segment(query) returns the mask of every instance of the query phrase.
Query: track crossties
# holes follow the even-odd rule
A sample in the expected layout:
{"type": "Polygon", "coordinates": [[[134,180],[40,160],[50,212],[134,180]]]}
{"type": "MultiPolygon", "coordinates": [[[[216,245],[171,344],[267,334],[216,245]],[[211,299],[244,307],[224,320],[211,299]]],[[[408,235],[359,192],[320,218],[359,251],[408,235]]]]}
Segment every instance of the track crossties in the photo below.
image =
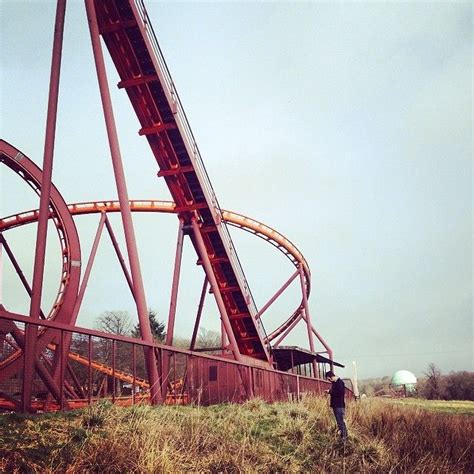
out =
{"type": "MultiPolygon", "coordinates": [[[[242,354],[269,362],[270,358],[264,340],[264,335],[254,317],[256,308],[226,227],[222,222],[222,214],[200,156],[186,117],[142,2],[122,0],[95,0],[95,7],[99,29],[120,77],[118,87],[126,91],[140,123],[139,134],[146,138],[160,169],[159,176],[164,178],[177,207],[178,215],[185,225],[191,223],[191,219],[196,216],[207,253],[209,257],[239,349],[242,354]]],[[[195,237],[190,234],[194,247],[198,251],[195,237]]]]}

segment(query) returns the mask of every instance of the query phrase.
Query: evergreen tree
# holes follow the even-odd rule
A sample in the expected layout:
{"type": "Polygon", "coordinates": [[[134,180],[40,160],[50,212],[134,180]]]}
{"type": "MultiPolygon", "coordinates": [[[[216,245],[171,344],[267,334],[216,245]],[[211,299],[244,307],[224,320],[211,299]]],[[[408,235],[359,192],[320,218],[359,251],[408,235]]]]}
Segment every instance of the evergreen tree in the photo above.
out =
{"type": "MultiPolygon", "coordinates": [[[[165,327],[165,323],[158,321],[157,316],[158,316],[156,312],[152,310],[149,310],[149,319],[151,331],[154,340],[158,342],[163,342],[166,336],[165,327]]],[[[140,323],[137,323],[132,331],[132,336],[136,338],[141,338],[140,327],[140,323]]]]}

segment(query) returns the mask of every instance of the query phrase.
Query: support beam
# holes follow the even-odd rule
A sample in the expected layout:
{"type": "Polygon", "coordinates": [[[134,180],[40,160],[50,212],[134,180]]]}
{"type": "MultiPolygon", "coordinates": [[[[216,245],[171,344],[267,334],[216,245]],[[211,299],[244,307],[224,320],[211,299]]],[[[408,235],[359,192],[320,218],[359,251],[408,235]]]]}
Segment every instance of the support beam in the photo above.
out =
{"type": "MultiPolygon", "coordinates": [[[[61,403],[61,388],[56,385],[49,372],[44,366],[41,361],[39,357],[34,358],[34,365],[37,372],[40,377],[52,396],[55,398],[58,403],[61,403]]],[[[19,329],[15,324],[12,323],[11,334],[19,348],[25,353],[27,340],[26,338],[27,330],[24,332],[19,329]]],[[[22,410],[25,411],[25,408],[23,406],[23,402],[24,398],[22,393],[22,410]]],[[[33,380],[27,381],[31,387],[33,380]]],[[[25,322],[27,329],[29,324],[25,322]]],[[[25,364],[25,359],[23,361],[25,364]]]]}
{"type": "Polygon", "coordinates": [[[200,322],[203,308],[206,295],[208,286],[208,279],[205,275],[203,284],[199,304],[194,327],[190,345],[190,350],[194,350],[198,332],[200,322]]]}
{"type": "MultiPolygon", "coordinates": [[[[71,316],[70,324],[75,326],[89,279],[91,271],[95,258],[105,222],[107,218],[106,213],[102,212],[87,264],[75,304],[71,316]]],[[[56,347],[52,368],[53,378],[55,382],[61,384],[61,381],[64,377],[64,369],[68,366],[65,361],[69,352],[72,335],[71,333],[67,333],[66,335],[61,337],[61,344],[56,347]]],[[[51,402],[50,397],[48,397],[48,402],[51,402]]]]}
{"type": "Polygon", "coordinates": [[[227,293],[235,291],[239,291],[240,289],[240,287],[236,285],[236,286],[225,287],[221,287],[220,290],[221,293],[227,293]]]}
{"type": "Polygon", "coordinates": [[[241,319],[248,318],[248,313],[242,312],[243,313],[230,314],[229,317],[230,320],[236,320],[241,319]]]}
{"type": "Polygon", "coordinates": [[[95,258],[102,233],[104,225],[106,221],[107,217],[104,211],[101,215],[99,223],[89,257],[84,274],[78,294],[73,311],[71,321],[71,325],[75,325],[89,279],[91,271],[95,258]]]}
{"type": "Polygon", "coordinates": [[[109,25],[104,25],[100,30],[100,34],[106,34],[119,31],[136,26],[137,24],[135,20],[125,20],[109,25]]]}
{"type": "Polygon", "coordinates": [[[299,270],[296,270],[295,272],[288,280],[270,299],[255,316],[256,320],[262,316],[262,315],[276,300],[286,289],[294,280],[299,274],[299,270]]]}
{"type": "Polygon", "coordinates": [[[189,172],[193,172],[195,171],[193,166],[191,165],[187,165],[189,166],[182,166],[165,170],[160,170],[157,174],[158,177],[174,176],[180,174],[189,172]]]}
{"type": "Polygon", "coordinates": [[[174,270],[171,293],[166,339],[166,345],[172,346],[173,342],[175,319],[177,306],[177,302],[181,264],[183,248],[184,230],[183,232],[184,222],[180,219],[177,239],[174,270]]]}
{"type": "Polygon", "coordinates": [[[178,214],[186,212],[188,212],[201,209],[206,209],[207,207],[207,203],[197,203],[195,204],[188,205],[182,206],[176,206],[174,210],[174,212],[178,214]]]}
{"type": "Polygon", "coordinates": [[[221,322],[221,341],[222,353],[224,354],[226,350],[227,342],[227,338],[225,330],[225,327],[222,321],[221,322]]]}
{"type": "Polygon", "coordinates": [[[294,321],[288,326],[283,333],[273,345],[274,348],[278,347],[281,343],[291,331],[298,323],[302,318],[301,312],[300,315],[296,317],[294,321]]]}
{"type": "MultiPolygon", "coordinates": [[[[86,0],[86,8],[96,69],[111,155],[120,206],[123,225],[129,260],[135,299],[142,338],[147,342],[153,342],[150,326],[146,301],[139,260],[125,177],[111,100],[103,54],[100,41],[99,30],[95,9],[94,0],[86,0]]],[[[161,399],[157,367],[153,349],[146,350],[147,369],[150,383],[151,404],[157,404],[161,399]]]]}
{"type": "Polygon", "coordinates": [[[120,249],[119,245],[112,227],[108,217],[106,217],[105,222],[106,228],[108,232],[110,238],[116,254],[130,290],[134,298],[135,298],[132,279],[131,277],[124,258],[120,249]]]}
{"type": "MultiPolygon", "coordinates": [[[[229,258],[227,257],[209,257],[209,259],[212,265],[214,265],[222,263],[229,262],[229,258]]],[[[198,259],[196,263],[198,265],[203,265],[203,263],[201,259],[198,259]]]]}
{"type": "Polygon", "coordinates": [[[200,232],[199,226],[194,215],[191,220],[193,231],[201,260],[202,260],[205,272],[213,291],[220,314],[223,323],[230,343],[230,347],[236,360],[240,362],[242,359],[231,325],[220,290],[209,259],[203,238],[200,232]]]}
{"type": "Polygon", "coordinates": [[[298,265],[298,271],[299,269],[301,287],[302,291],[303,303],[303,317],[307,324],[307,329],[310,348],[311,351],[314,352],[314,342],[310,314],[308,300],[306,290],[305,278],[304,271],[302,265],[298,265]]]}
{"type": "MultiPolygon", "coordinates": [[[[66,6],[66,0],[58,0],[56,10],[49,92],[45,137],[42,172],[42,177],[38,224],[35,249],[35,255],[33,272],[32,291],[29,314],[30,318],[39,320],[40,316],[47,234],[49,215],[49,206],[52,178],[58,100],[65,14],[66,6]]],[[[24,364],[22,402],[23,411],[31,411],[32,382],[34,377],[34,372],[36,353],[37,325],[27,325],[25,337],[24,364]]]]}
{"type": "Polygon", "coordinates": [[[72,380],[75,387],[76,391],[80,398],[84,399],[85,397],[86,399],[86,395],[82,386],[76,375],[69,362],[67,365],[67,371],[72,380]]]}
{"type": "MultiPolygon", "coordinates": [[[[0,307],[3,303],[3,244],[1,240],[0,243],[0,307]]],[[[0,233],[0,237],[2,237],[2,233],[0,233]]]]}
{"type": "Polygon", "coordinates": [[[119,89],[139,86],[150,82],[159,81],[159,77],[155,74],[151,74],[153,75],[148,75],[136,77],[132,79],[124,80],[123,80],[118,83],[118,87],[119,89]]]}
{"type": "MultiPolygon", "coordinates": [[[[0,233],[0,246],[3,246],[5,252],[13,266],[20,280],[28,295],[31,297],[32,291],[30,286],[24,274],[9,245],[2,233],[0,233]]],[[[40,317],[45,320],[45,316],[42,310],[40,308],[40,317]]]]}
{"type": "Polygon", "coordinates": [[[150,135],[162,133],[163,131],[175,129],[177,128],[175,121],[171,123],[164,123],[153,126],[140,129],[138,133],[139,133],[140,136],[146,135],[150,135]]]}
{"type": "MultiPolygon", "coordinates": [[[[314,334],[318,339],[326,350],[328,355],[328,357],[332,362],[334,359],[333,352],[332,350],[327,343],[316,329],[311,324],[311,329],[314,334]]],[[[331,362],[330,367],[331,365],[331,370],[334,370],[334,366],[331,362]]]]}

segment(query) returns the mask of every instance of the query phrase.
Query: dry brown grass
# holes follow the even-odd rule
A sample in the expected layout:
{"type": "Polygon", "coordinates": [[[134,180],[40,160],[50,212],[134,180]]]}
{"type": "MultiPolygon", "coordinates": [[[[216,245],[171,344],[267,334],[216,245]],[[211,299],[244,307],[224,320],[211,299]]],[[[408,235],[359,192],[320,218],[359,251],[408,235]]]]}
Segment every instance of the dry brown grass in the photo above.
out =
{"type": "Polygon", "coordinates": [[[191,472],[224,473],[319,472],[474,472],[472,441],[474,437],[474,419],[468,416],[431,413],[410,407],[388,405],[375,400],[351,404],[348,408],[347,420],[350,436],[345,446],[339,442],[332,415],[325,400],[310,397],[301,403],[282,403],[270,405],[256,399],[241,405],[224,405],[209,407],[157,407],[140,406],[122,408],[100,403],[78,414],[32,417],[4,417],[0,433],[0,472],[135,472],[146,473],[191,472]]]}

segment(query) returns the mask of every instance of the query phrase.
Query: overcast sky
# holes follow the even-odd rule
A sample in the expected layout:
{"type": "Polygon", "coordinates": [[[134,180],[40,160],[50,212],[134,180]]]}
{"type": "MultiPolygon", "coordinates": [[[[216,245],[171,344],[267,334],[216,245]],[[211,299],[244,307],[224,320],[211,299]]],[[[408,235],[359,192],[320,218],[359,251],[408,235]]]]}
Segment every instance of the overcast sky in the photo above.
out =
{"type": "MultiPolygon", "coordinates": [[[[420,375],[431,361],[443,370],[473,370],[472,268],[472,3],[415,3],[173,3],[147,2],[147,7],[221,206],[253,217],[281,231],[302,250],[312,270],[311,316],[315,325],[334,350],[335,359],[350,366],[355,359],[361,377],[388,375],[401,368],[420,375]]],[[[117,198],[114,184],[83,2],[70,0],[67,11],[54,172],[54,181],[67,202],[117,198]]],[[[41,166],[55,7],[53,2],[1,1],[1,94],[0,135],[41,166]]],[[[134,216],[149,306],[167,319],[177,225],[176,216],[134,216]]],[[[126,95],[115,87],[119,79],[112,66],[108,69],[130,197],[140,199],[169,199],[165,183],[156,177],[157,167],[126,95]]],[[[105,310],[128,310],[135,320],[134,306],[108,240],[103,238],[78,324],[93,327],[95,318],[105,310]]],[[[290,262],[274,248],[249,235],[231,231],[258,306],[262,306],[293,272],[290,262]]],[[[191,334],[203,274],[189,241],[185,248],[176,330],[183,338],[191,334]]],[[[1,169],[1,216],[37,207],[39,199],[10,170],[1,169]]],[[[35,225],[5,234],[29,278],[32,272],[35,225]]],[[[29,303],[8,262],[4,261],[3,302],[10,310],[27,312],[29,303]]],[[[47,310],[60,281],[57,236],[50,232],[44,306],[47,310]]],[[[277,327],[300,302],[297,284],[263,319],[268,332],[277,327]]],[[[99,216],[77,218],[85,263],[99,216]]],[[[218,330],[218,313],[210,295],[206,307],[203,327],[218,330]]],[[[304,327],[299,327],[286,342],[307,346],[304,327]]],[[[118,234],[121,222],[116,215],[112,220],[118,234]]]]}

